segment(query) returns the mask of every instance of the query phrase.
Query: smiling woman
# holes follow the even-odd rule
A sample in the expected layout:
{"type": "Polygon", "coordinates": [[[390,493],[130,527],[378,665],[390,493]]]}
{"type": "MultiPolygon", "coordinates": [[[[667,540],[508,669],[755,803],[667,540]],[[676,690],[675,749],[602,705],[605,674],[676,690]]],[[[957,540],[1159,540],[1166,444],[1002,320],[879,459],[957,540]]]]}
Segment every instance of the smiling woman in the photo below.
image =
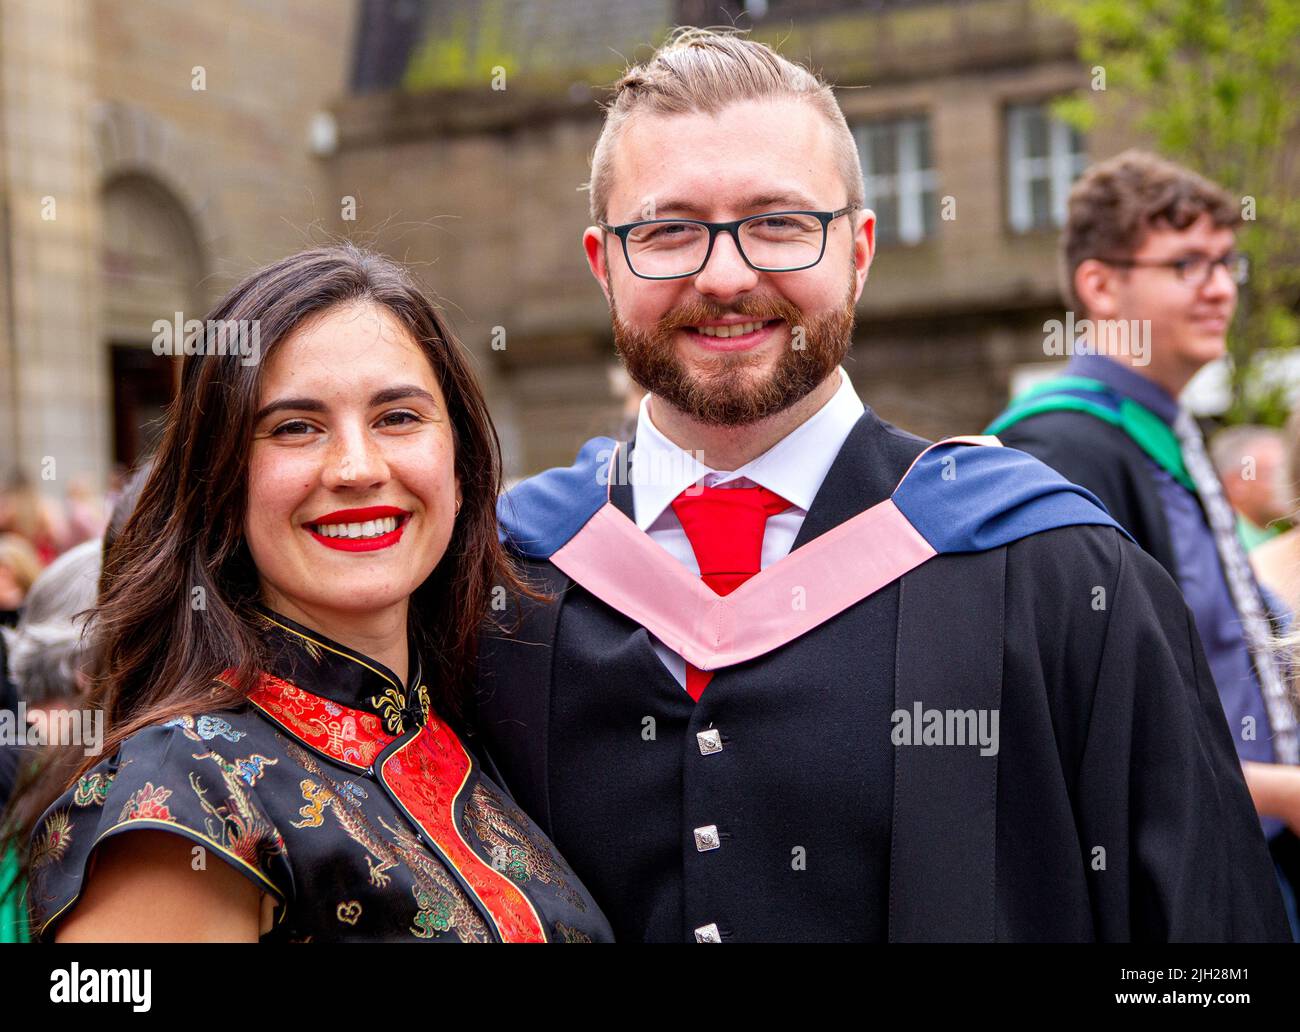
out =
{"type": "Polygon", "coordinates": [[[357,646],[390,666],[404,680],[407,674],[406,601],[430,575],[446,551],[461,503],[454,434],[435,367],[392,311],[364,300],[334,306],[298,326],[269,356],[260,382],[258,410],[254,416],[244,534],[261,582],[261,598],[274,609],[357,646]]]}
{"type": "Polygon", "coordinates": [[[544,941],[609,939],[609,927],[598,908],[540,830],[485,773],[457,727],[493,585],[522,586],[498,543],[495,510],[501,475],[497,437],[468,362],[431,303],[399,265],[345,244],[298,254],[254,274],[219,303],[210,319],[257,324],[263,349],[259,364],[214,352],[187,356],[161,448],[136,509],[105,557],[103,589],[94,625],[104,667],[92,703],[107,712],[106,759],[47,789],[56,798],[36,824],[28,860],[34,937],[59,940],[392,939],[544,941]]]}

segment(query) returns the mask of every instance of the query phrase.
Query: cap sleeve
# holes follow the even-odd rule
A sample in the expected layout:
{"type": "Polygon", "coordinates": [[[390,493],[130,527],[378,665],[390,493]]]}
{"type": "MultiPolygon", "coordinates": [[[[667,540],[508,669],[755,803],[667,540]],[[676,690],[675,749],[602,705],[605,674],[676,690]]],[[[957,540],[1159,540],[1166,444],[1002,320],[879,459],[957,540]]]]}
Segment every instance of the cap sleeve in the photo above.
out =
{"type": "Polygon", "coordinates": [[[183,734],[184,719],[144,729],[124,741],[116,754],[89,770],[47,810],[35,827],[31,844],[31,876],[28,897],[34,939],[51,939],[57,922],[69,912],[81,894],[94,850],[106,838],[136,829],[175,833],[206,849],[206,858],[220,858],[282,904],[292,899],[292,880],[284,839],[257,797],[256,782],[268,757],[238,757],[215,741],[194,741],[183,734]]]}

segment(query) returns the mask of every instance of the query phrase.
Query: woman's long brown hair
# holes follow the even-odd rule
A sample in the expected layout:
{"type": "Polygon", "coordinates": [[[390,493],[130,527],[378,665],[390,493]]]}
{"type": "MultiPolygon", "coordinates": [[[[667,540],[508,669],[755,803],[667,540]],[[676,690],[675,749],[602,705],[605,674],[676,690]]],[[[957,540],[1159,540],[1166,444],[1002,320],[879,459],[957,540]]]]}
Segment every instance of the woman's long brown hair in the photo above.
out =
{"type": "MultiPolygon", "coordinates": [[[[262,369],[273,350],[304,321],[338,305],[364,303],[385,307],[408,329],[435,369],[452,425],[462,504],[445,556],[409,600],[409,631],[426,663],[433,706],[447,717],[462,713],[461,700],[471,688],[478,639],[494,586],[527,592],[497,537],[496,504],[502,477],[498,439],[465,350],[446,327],[435,306],[400,265],[379,255],[343,244],[298,253],[252,274],[218,303],[206,320],[258,323],[262,361],[250,364],[238,354],[187,355],[183,361],[180,391],[169,408],[165,432],[135,509],[105,554],[99,601],[92,625],[99,669],[86,706],[105,711],[104,756],[111,756],[126,738],[145,727],[180,716],[240,707],[266,660],[249,609],[259,596],[258,576],[243,536],[251,442],[262,369]],[[233,688],[214,678],[227,667],[239,670],[233,688]]],[[[44,809],[102,756],[73,765],[53,761],[42,779],[24,794],[11,829],[27,835],[44,809]]]]}

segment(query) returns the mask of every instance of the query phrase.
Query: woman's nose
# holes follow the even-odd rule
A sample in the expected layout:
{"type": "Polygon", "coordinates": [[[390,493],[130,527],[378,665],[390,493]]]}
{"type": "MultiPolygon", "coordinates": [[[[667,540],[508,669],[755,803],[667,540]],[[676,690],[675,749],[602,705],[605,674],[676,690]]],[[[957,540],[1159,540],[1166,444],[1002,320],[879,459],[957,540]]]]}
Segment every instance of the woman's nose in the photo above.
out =
{"type": "Polygon", "coordinates": [[[367,428],[346,427],[337,431],[333,444],[329,451],[323,476],[326,486],[333,488],[369,487],[387,480],[389,473],[381,449],[367,428]]]}

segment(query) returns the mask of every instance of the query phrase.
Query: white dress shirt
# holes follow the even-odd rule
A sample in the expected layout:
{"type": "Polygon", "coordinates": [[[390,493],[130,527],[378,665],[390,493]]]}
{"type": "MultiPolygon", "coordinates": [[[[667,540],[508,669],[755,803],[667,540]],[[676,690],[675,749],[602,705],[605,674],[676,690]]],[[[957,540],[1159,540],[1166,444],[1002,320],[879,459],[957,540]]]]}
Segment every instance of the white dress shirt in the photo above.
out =
{"type": "MultiPolygon", "coordinates": [[[[670,503],[684,490],[699,482],[707,486],[764,487],[792,503],[791,509],[767,519],[759,568],[764,568],[788,555],[808,511],[843,443],[865,410],[842,366],[839,390],[815,414],[764,453],[734,471],[715,471],[667,439],[654,425],[650,415],[650,395],[641,400],[630,475],[635,522],[644,532],[698,577],[700,569],[689,540],[670,503]]],[[[685,687],[685,660],[654,638],[655,651],[678,682],[685,687]]]]}

